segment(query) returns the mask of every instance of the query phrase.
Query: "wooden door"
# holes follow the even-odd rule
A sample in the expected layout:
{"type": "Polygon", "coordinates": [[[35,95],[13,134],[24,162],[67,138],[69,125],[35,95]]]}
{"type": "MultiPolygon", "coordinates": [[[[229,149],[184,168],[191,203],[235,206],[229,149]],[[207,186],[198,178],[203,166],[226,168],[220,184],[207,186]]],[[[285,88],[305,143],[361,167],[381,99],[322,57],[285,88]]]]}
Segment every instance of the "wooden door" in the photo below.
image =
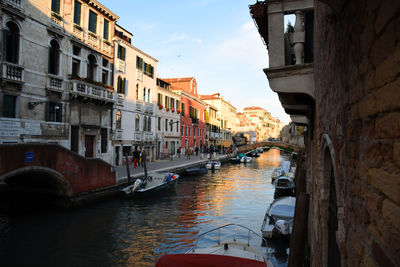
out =
{"type": "Polygon", "coordinates": [[[93,158],[94,138],[94,136],[92,135],[85,135],[85,157],[92,158],[93,158]]]}

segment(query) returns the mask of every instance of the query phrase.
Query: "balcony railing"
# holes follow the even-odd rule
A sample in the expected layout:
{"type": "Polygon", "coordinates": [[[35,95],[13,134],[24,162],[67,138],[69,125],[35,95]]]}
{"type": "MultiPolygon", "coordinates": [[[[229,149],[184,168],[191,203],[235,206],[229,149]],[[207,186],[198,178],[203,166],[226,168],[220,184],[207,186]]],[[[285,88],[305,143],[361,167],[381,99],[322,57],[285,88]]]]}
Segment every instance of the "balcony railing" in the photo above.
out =
{"type": "Polygon", "coordinates": [[[124,104],[125,96],[126,95],[122,94],[118,93],[117,95],[116,104],[118,105],[122,105],[124,104]]]}
{"type": "Polygon", "coordinates": [[[60,26],[62,26],[62,17],[58,14],[54,12],[52,12],[51,15],[51,21],[56,24],[60,26]]]}
{"type": "Polygon", "coordinates": [[[142,71],[137,69],[137,80],[142,81],[143,81],[143,72],[142,71]]]}
{"type": "Polygon", "coordinates": [[[4,2],[9,4],[13,6],[18,8],[22,8],[22,1],[20,0],[5,0],[4,2]]]}
{"type": "Polygon", "coordinates": [[[135,132],[134,135],[134,141],[139,142],[143,141],[142,140],[142,132],[135,132]]]}
{"type": "Polygon", "coordinates": [[[52,91],[61,92],[63,91],[63,78],[53,75],[49,74],[48,78],[48,82],[47,89],[52,91]]]}
{"type": "Polygon", "coordinates": [[[108,54],[112,54],[112,48],[111,43],[110,43],[106,40],[104,39],[102,44],[102,48],[103,52],[107,53],[108,54]]]}
{"type": "Polygon", "coordinates": [[[154,134],[150,132],[145,132],[143,133],[144,139],[144,141],[147,142],[153,142],[154,140],[154,134]]]}
{"type": "Polygon", "coordinates": [[[125,72],[125,61],[120,59],[117,59],[116,66],[117,70],[121,72],[125,72]]]}
{"type": "Polygon", "coordinates": [[[115,140],[122,140],[122,136],[123,130],[121,129],[116,129],[115,134],[115,140]]]}
{"type": "Polygon", "coordinates": [[[73,35],[79,39],[83,41],[85,37],[84,38],[84,33],[82,28],[78,25],[74,25],[73,28],[73,35]]]}
{"type": "Polygon", "coordinates": [[[154,110],[154,104],[152,103],[144,103],[144,112],[148,113],[153,114],[154,110]]]}
{"type": "Polygon", "coordinates": [[[113,103],[117,100],[115,100],[115,95],[114,91],[101,86],[94,85],[83,81],[77,80],[72,80],[72,84],[71,93],[77,95],[90,98],[93,99],[100,100],[113,103]]]}
{"type": "Polygon", "coordinates": [[[141,112],[142,112],[143,108],[143,102],[139,100],[136,101],[135,109],[136,111],[141,112]]]}
{"type": "Polygon", "coordinates": [[[15,64],[7,62],[3,62],[2,75],[3,79],[19,83],[24,83],[24,69],[22,66],[15,64]]]}
{"type": "Polygon", "coordinates": [[[99,48],[100,47],[99,45],[99,41],[100,37],[93,33],[90,33],[89,31],[88,38],[88,44],[94,46],[95,48],[99,48]]]}

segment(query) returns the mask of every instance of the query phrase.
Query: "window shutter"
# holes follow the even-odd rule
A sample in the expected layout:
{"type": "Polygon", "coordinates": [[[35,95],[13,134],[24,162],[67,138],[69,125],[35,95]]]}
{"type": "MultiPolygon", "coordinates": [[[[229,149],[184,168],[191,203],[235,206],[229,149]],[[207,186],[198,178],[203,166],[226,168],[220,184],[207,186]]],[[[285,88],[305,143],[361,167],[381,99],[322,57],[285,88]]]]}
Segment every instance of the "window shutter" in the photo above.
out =
{"type": "Polygon", "coordinates": [[[58,14],[60,13],[60,0],[52,0],[52,11],[58,14]]]}
{"type": "Polygon", "coordinates": [[[122,89],[122,93],[125,94],[126,90],[126,77],[125,79],[124,77],[123,81],[122,85],[123,83],[122,89]]]}
{"type": "Polygon", "coordinates": [[[49,121],[50,117],[50,102],[46,102],[46,107],[45,120],[48,121],[49,121]]]}

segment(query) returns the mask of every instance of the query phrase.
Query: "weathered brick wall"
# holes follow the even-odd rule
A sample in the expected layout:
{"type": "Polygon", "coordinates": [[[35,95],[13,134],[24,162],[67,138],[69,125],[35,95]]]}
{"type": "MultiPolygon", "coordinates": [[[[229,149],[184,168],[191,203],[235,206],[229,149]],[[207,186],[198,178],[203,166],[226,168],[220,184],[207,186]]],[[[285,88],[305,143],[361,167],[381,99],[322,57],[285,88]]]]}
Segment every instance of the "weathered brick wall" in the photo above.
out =
{"type": "Polygon", "coordinates": [[[342,266],[394,266],[400,262],[400,2],[396,0],[371,1],[367,0],[346,1],[341,12],[335,12],[328,6],[315,0],[315,82],[316,100],[315,123],[313,139],[308,139],[309,147],[308,189],[311,193],[310,214],[310,237],[313,266],[322,266],[327,259],[326,230],[327,199],[329,188],[323,175],[324,146],[327,135],[331,141],[338,206],[339,228],[337,237],[342,259],[342,266]]]}

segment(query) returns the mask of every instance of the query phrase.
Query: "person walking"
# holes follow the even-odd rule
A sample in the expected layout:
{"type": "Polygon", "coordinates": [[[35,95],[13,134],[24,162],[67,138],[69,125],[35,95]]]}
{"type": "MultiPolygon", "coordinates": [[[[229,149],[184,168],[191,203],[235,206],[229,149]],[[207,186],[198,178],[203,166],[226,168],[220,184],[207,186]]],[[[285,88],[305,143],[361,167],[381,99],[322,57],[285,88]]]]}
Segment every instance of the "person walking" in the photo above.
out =
{"type": "Polygon", "coordinates": [[[133,167],[136,168],[137,168],[138,159],[139,155],[137,150],[136,149],[133,153],[133,167]]]}
{"type": "Polygon", "coordinates": [[[198,156],[199,150],[200,149],[196,146],[195,150],[196,156],[198,156]]]}
{"type": "Polygon", "coordinates": [[[189,147],[188,149],[187,147],[186,152],[187,159],[190,159],[191,151],[189,147]]]}
{"type": "Polygon", "coordinates": [[[180,147],[178,147],[177,152],[178,158],[181,158],[181,151],[180,147]]]}

